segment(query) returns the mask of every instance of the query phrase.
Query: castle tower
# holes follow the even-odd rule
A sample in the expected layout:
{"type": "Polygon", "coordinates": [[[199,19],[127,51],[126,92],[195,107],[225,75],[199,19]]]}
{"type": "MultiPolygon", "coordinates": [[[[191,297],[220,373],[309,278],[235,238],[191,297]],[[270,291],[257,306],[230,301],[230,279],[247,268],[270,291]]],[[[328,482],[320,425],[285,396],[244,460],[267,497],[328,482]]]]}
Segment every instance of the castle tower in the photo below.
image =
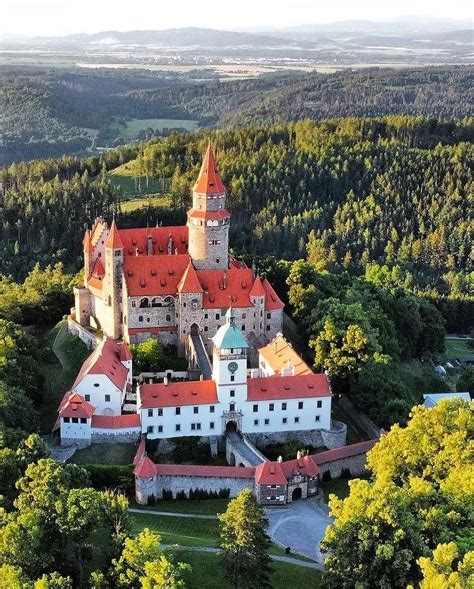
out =
{"type": "Polygon", "coordinates": [[[113,339],[121,338],[122,309],[122,294],[123,264],[124,246],[114,219],[112,223],[105,245],[105,277],[103,283],[104,307],[104,324],[102,327],[105,333],[113,339]]]}
{"type": "Polygon", "coordinates": [[[236,429],[241,429],[241,416],[244,411],[247,398],[247,350],[249,346],[245,337],[235,323],[235,317],[232,307],[226,312],[226,323],[218,329],[216,335],[212,338],[213,344],[213,369],[212,378],[216,383],[218,399],[223,406],[223,413],[224,419],[223,430],[225,431],[229,422],[233,422],[236,429]]]}
{"type": "Polygon", "coordinates": [[[259,275],[256,275],[255,281],[249,294],[251,303],[254,305],[255,312],[254,322],[254,332],[256,336],[261,336],[264,332],[264,323],[265,301],[265,292],[262,281],[259,275]]]}
{"type": "Polygon", "coordinates": [[[87,282],[92,272],[93,266],[93,250],[90,231],[86,230],[83,242],[84,262],[84,284],[87,288],[87,282]]]}
{"type": "Polygon", "coordinates": [[[212,147],[209,143],[198,178],[193,188],[193,202],[192,207],[188,212],[189,242],[188,250],[196,269],[228,269],[229,245],[228,241],[230,214],[225,208],[226,204],[226,190],[217,171],[212,147]]]}

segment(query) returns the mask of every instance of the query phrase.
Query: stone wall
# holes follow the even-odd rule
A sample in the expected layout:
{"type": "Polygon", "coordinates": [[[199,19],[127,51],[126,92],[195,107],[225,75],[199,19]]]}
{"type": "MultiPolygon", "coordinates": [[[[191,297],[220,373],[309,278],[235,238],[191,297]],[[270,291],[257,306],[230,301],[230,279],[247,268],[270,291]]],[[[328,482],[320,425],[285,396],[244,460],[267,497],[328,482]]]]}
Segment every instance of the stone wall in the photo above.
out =
{"type": "Polygon", "coordinates": [[[347,426],[340,422],[333,422],[333,427],[329,430],[316,429],[314,430],[304,430],[281,432],[257,433],[246,433],[245,435],[248,440],[259,448],[264,448],[267,444],[284,443],[296,439],[303,445],[310,445],[316,448],[324,446],[330,448],[343,447],[346,443],[347,426]]]}
{"type": "Polygon", "coordinates": [[[346,445],[347,433],[347,425],[341,422],[337,421],[331,421],[331,430],[321,429],[321,436],[323,445],[330,449],[341,447],[346,445]]]}
{"type": "Polygon", "coordinates": [[[68,324],[68,331],[74,335],[80,338],[86,345],[90,349],[95,349],[99,343],[101,341],[99,337],[89,331],[78,323],[69,315],[67,320],[68,324]]]}
{"type": "Polygon", "coordinates": [[[111,430],[107,434],[105,430],[99,432],[92,430],[91,442],[95,444],[102,443],[109,443],[113,444],[126,443],[136,443],[140,438],[141,433],[140,430],[124,432],[119,432],[116,430],[111,430]]]}
{"type": "Polygon", "coordinates": [[[324,476],[327,471],[331,473],[331,478],[339,478],[343,474],[342,470],[349,469],[351,477],[362,476],[366,471],[365,467],[366,461],[366,452],[357,455],[336,460],[333,460],[326,463],[319,464],[320,472],[320,480],[324,481],[324,476]]]}

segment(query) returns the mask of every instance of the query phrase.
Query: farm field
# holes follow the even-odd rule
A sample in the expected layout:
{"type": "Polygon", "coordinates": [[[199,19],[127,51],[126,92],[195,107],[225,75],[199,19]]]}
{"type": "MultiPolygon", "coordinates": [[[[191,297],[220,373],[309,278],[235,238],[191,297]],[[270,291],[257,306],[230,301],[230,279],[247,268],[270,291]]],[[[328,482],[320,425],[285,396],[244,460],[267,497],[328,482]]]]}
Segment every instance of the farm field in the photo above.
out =
{"type": "Polygon", "coordinates": [[[198,128],[199,124],[198,120],[184,119],[161,119],[157,118],[145,119],[137,119],[133,118],[123,123],[115,122],[110,125],[110,128],[117,132],[124,141],[131,141],[137,138],[140,131],[150,128],[161,132],[164,129],[172,129],[177,128],[189,130],[193,130],[198,128]]]}

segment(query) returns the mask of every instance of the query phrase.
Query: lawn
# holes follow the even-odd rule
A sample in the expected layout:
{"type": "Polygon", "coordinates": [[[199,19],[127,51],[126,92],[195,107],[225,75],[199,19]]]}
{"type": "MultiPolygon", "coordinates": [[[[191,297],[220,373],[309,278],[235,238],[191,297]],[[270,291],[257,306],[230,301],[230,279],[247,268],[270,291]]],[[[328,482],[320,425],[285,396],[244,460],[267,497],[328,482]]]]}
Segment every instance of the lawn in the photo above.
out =
{"type": "Polygon", "coordinates": [[[446,348],[445,355],[446,360],[453,360],[460,357],[465,357],[469,358],[474,359],[474,349],[469,346],[469,341],[472,340],[464,339],[457,339],[445,338],[445,344],[446,348]]]}
{"type": "Polygon", "coordinates": [[[83,362],[90,352],[85,344],[78,338],[66,331],[65,327],[66,323],[62,321],[50,331],[43,333],[37,334],[39,354],[36,359],[41,373],[44,379],[42,403],[40,409],[40,430],[43,434],[51,431],[57,416],[57,410],[65,392],[71,387],[83,362]]]}
{"type": "Polygon", "coordinates": [[[140,514],[132,513],[132,518],[133,532],[138,533],[144,528],[148,528],[160,535],[163,544],[179,544],[183,546],[198,546],[215,547],[217,544],[218,532],[218,520],[190,518],[182,518],[170,516],[158,516],[146,514],[140,514]]]}
{"type": "MultiPolygon", "coordinates": [[[[218,555],[214,553],[203,553],[179,550],[176,554],[176,559],[182,562],[189,563],[192,568],[191,572],[187,577],[186,587],[189,589],[230,589],[231,586],[225,578],[223,569],[219,561],[218,555]]],[[[321,586],[322,574],[320,571],[282,562],[272,562],[271,566],[273,573],[271,580],[273,589],[287,589],[291,587],[299,588],[304,587],[308,589],[317,589],[321,586]]]]}
{"type": "Polygon", "coordinates": [[[140,209],[152,208],[155,209],[169,209],[171,206],[171,201],[170,197],[166,196],[159,196],[157,197],[153,197],[137,198],[120,202],[121,212],[126,214],[134,211],[140,209]]]}
{"type": "Polygon", "coordinates": [[[137,138],[139,133],[144,130],[151,128],[157,131],[161,131],[166,128],[169,129],[180,129],[193,130],[198,128],[199,124],[198,120],[182,119],[158,119],[152,118],[150,119],[131,119],[123,123],[115,122],[110,125],[110,128],[117,131],[121,138],[127,141],[131,141],[137,138]]]}
{"type": "Polygon", "coordinates": [[[205,500],[184,500],[180,501],[174,500],[168,500],[160,501],[152,506],[145,506],[137,504],[131,505],[131,508],[171,512],[190,513],[213,515],[225,512],[229,501],[229,499],[207,499],[205,500]]]}
{"type": "Polygon", "coordinates": [[[69,461],[70,462],[83,465],[92,464],[103,464],[126,465],[132,464],[137,448],[136,444],[130,443],[113,443],[109,444],[94,444],[88,447],[76,451],[69,461]]]}
{"type": "Polygon", "coordinates": [[[154,195],[163,193],[163,182],[161,178],[157,177],[150,177],[147,183],[145,178],[141,177],[134,179],[132,169],[127,174],[121,173],[117,173],[117,170],[110,172],[108,177],[111,183],[122,191],[124,199],[128,200],[137,196],[152,194],[154,195]]]}

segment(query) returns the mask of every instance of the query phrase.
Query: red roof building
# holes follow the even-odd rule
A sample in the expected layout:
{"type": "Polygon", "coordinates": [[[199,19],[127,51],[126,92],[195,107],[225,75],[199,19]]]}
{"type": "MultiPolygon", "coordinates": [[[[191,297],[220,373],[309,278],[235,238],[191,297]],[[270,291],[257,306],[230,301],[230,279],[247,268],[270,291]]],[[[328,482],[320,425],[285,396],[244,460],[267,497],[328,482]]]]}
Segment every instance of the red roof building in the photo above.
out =
{"type": "Polygon", "coordinates": [[[311,374],[306,375],[290,376],[280,376],[276,375],[267,377],[249,379],[248,384],[248,400],[253,401],[274,400],[297,399],[323,397],[331,397],[328,379],[326,374],[311,374]]]}
{"type": "Polygon", "coordinates": [[[72,387],[74,391],[84,379],[89,375],[105,375],[119,390],[124,390],[128,376],[128,371],[121,361],[121,357],[122,349],[120,344],[109,338],[105,338],[85,361],[80,370],[72,387]]]}
{"type": "Polygon", "coordinates": [[[140,415],[136,413],[134,414],[112,415],[93,415],[91,424],[92,428],[101,429],[110,429],[114,430],[119,429],[140,429],[140,415]]]}
{"type": "Polygon", "coordinates": [[[74,393],[69,393],[64,403],[64,398],[59,412],[60,418],[84,418],[88,419],[91,418],[94,412],[94,407],[78,394],[74,393]]]}
{"type": "Polygon", "coordinates": [[[141,408],[145,409],[159,407],[175,407],[189,405],[210,405],[218,403],[217,391],[215,382],[211,380],[204,380],[202,381],[191,381],[151,384],[143,384],[140,388],[141,408]]]}

